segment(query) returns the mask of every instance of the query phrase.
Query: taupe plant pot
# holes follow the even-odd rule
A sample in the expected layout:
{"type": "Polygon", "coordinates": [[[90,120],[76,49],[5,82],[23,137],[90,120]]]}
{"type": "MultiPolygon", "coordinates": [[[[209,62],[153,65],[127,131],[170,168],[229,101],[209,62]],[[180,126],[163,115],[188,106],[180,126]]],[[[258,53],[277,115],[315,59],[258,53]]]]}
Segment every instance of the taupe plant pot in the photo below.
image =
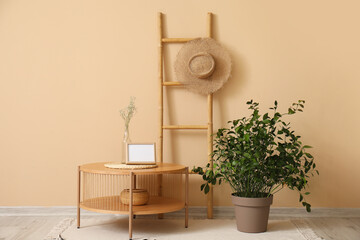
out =
{"type": "Polygon", "coordinates": [[[232,194],[232,201],[235,206],[235,213],[238,231],[249,233],[254,233],[265,232],[267,229],[268,221],[270,206],[273,200],[273,196],[265,198],[248,198],[233,196],[232,194]]]}

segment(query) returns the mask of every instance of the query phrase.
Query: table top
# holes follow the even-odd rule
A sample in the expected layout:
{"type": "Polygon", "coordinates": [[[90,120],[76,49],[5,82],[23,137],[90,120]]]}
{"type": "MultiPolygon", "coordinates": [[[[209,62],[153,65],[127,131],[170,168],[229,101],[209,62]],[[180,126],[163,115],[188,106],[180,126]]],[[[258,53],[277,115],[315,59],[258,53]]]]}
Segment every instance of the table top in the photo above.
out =
{"type": "Polygon", "coordinates": [[[108,168],[103,165],[111,162],[99,162],[95,163],[92,163],[86,164],[79,166],[79,170],[85,172],[91,173],[106,174],[125,175],[129,175],[132,171],[134,175],[141,174],[141,175],[148,174],[159,174],[168,173],[181,172],[185,171],[187,167],[182,165],[170,163],[157,163],[156,162],[157,166],[156,168],[144,169],[120,169],[108,168]]]}

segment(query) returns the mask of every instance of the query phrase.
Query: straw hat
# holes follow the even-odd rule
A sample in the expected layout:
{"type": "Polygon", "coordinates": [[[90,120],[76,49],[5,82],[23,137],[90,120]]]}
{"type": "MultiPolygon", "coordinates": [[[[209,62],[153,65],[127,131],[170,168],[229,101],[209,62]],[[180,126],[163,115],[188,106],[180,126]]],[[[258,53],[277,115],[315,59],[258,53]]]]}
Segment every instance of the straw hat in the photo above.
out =
{"type": "Polygon", "coordinates": [[[231,69],[231,60],[229,55],[214,39],[208,38],[199,38],[188,42],[181,48],[176,58],[174,68],[176,77],[179,82],[183,83],[186,88],[191,91],[202,94],[208,94],[213,93],[220,89],[228,79],[230,77],[231,69]]]}

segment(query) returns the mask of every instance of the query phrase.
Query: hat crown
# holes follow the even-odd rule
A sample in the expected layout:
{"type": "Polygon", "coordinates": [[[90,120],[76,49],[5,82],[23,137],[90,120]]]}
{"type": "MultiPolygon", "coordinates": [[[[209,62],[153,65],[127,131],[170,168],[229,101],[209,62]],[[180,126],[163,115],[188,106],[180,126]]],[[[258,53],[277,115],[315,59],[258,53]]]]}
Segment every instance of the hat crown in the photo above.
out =
{"type": "Polygon", "coordinates": [[[215,61],[212,55],[206,52],[199,52],[201,53],[194,54],[189,60],[188,65],[188,69],[192,75],[201,79],[203,79],[207,78],[212,75],[215,69],[215,61]]]}

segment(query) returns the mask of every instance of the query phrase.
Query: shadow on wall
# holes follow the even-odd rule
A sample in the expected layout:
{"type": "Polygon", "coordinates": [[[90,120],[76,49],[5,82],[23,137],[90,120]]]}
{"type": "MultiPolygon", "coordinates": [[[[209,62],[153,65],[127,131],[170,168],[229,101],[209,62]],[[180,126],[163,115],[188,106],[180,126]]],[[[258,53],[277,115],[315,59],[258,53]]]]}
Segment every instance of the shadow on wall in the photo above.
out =
{"type": "MultiPolygon", "coordinates": [[[[227,106],[228,99],[234,98],[242,92],[242,85],[243,87],[245,82],[246,76],[246,71],[244,62],[240,54],[226,44],[226,42],[218,41],[229,53],[232,61],[232,70],[231,75],[229,79],[219,91],[214,94],[214,126],[223,126],[230,120],[226,118],[229,110],[227,106]]],[[[219,29],[217,17],[218,16],[214,15],[213,28],[213,34],[215,40],[221,39],[219,35],[217,30],[219,29]]],[[[214,127],[214,133],[216,130],[214,127]]]]}

